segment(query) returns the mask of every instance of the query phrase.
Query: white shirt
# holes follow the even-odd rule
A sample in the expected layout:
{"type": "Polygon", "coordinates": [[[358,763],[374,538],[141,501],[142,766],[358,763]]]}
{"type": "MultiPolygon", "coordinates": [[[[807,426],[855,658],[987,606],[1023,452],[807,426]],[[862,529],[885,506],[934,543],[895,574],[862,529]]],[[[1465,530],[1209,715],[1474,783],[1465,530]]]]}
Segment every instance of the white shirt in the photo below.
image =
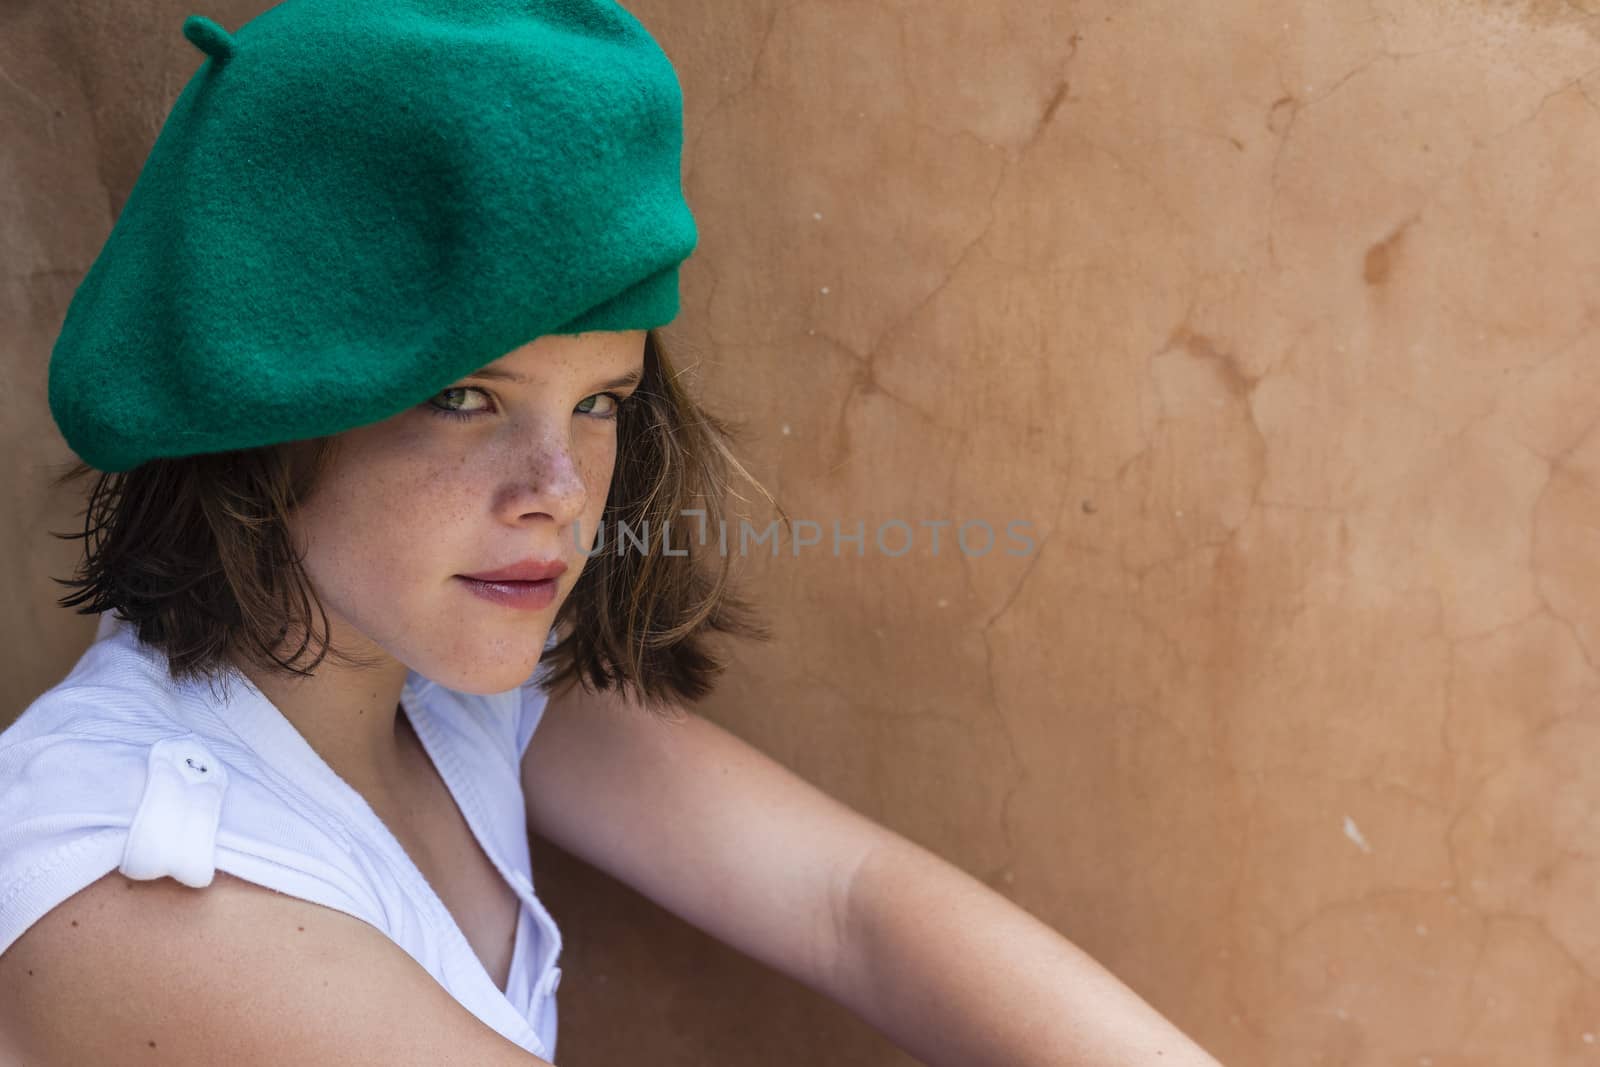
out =
{"type": "Polygon", "coordinates": [[[561,932],[534,892],[519,761],[546,707],[540,671],[518,688],[492,695],[462,694],[408,672],[400,704],[479,843],[521,901],[507,991],[501,992],[436,893],[365,800],[320,757],[286,718],[242,673],[233,670],[221,694],[204,682],[173,684],[160,651],[137,642],[131,625],[107,612],[93,643],[65,678],[35,700],[0,736],[0,953],[53,907],[114,869],[133,879],[173,878],[195,888],[209,885],[216,870],[345,912],[379,929],[409,954],[474,1015],[518,1046],[554,1062],[561,932]]]}

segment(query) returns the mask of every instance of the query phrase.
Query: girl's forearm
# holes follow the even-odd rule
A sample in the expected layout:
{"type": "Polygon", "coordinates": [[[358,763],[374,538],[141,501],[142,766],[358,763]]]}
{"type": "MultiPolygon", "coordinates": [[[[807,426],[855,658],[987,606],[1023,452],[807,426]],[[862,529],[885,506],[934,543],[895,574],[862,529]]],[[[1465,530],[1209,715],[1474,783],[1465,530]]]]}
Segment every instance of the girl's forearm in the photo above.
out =
{"type": "Polygon", "coordinates": [[[842,948],[846,1005],[896,1044],[931,1067],[1220,1067],[1219,1063],[1112,974],[1046,924],[933,853],[903,839],[872,854],[851,883],[846,945],[842,948]]]}

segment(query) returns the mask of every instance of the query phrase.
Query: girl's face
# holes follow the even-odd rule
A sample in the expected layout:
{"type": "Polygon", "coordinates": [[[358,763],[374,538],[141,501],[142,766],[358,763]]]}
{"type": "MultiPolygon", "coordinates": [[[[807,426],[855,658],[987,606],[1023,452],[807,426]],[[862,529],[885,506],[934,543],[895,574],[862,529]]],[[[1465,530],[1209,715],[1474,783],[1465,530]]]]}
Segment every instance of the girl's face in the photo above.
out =
{"type": "Polygon", "coordinates": [[[292,519],[308,575],[327,612],[336,646],[356,653],[382,652],[443,686],[471,693],[502,692],[530,677],[557,611],[582,572],[604,509],[616,458],[618,398],[630,396],[643,369],[645,330],[544,336],[459,381],[413,409],[342,434],[334,461],[292,519]],[[552,602],[534,611],[484,600],[461,576],[491,571],[528,560],[565,562],[552,602]]]}

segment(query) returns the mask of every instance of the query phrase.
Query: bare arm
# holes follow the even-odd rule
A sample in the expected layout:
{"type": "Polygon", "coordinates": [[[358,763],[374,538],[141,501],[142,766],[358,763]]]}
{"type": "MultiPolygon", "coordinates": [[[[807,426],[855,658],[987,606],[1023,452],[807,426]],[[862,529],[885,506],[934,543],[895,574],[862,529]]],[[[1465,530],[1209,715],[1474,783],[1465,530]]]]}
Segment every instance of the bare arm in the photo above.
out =
{"type": "Polygon", "coordinates": [[[537,1067],[548,1062],[523,1050],[480,1021],[384,933],[353,917],[222,874],[210,886],[197,890],[168,879],[134,882],[113,871],[48,912],[0,956],[0,1026],[22,1061],[34,1067],[96,1063],[158,1063],[182,1067],[224,1063],[244,1067],[299,1063],[537,1067]]]}
{"type": "Polygon", "coordinates": [[[859,868],[851,890],[843,972],[849,985],[845,998],[865,1020],[931,1067],[1144,1067],[1220,1067],[1214,1059],[1118,979],[1049,926],[940,857],[904,839],[877,851],[859,868]]]}
{"type": "Polygon", "coordinates": [[[597,694],[575,689],[551,697],[522,767],[530,828],[723,942],[828,996],[931,1065],[1218,1067],[1214,1061],[1125,986],[1042,922],[944,861],[827,795],[732,734],[691,712],[682,723],[663,724],[611,692],[597,694]]]}
{"type": "Polygon", "coordinates": [[[614,690],[598,694],[575,688],[551,697],[522,767],[530,829],[716,939],[827,996],[839,998],[836,964],[847,884],[856,863],[889,835],[887,831],[796,775],[735,735],[691,711],[677,722],[661,721],[614,690]]]}

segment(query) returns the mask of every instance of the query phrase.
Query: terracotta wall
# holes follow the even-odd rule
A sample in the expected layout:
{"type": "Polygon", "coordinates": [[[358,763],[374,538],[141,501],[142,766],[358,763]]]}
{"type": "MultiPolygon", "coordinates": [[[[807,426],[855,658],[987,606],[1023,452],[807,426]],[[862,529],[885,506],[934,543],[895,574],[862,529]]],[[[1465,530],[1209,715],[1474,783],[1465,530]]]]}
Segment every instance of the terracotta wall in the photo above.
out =
{"type": "MultiPolygon", "coordinates": [[[[685,269],[684,314],[666,334],[712,407],[745,421],[744,455],[793,516],[821,524],[822,544],[742,565],[779,633],[773,645],[736,647],[734,676],[704,711],[842,799],[950,859],[1077,941],[1229,1065],[1560,1065],[1600,1057],[1599,819],[1600,355],[1593,330],[1600,270],[1600,8],[1590,0],[1125,3],[639,2],[633,6],[677,63],[686,93],[686,181],[703,240],[685,269]],[[987,556],[954,544],[954,525],[978,519],[1000,536],[987,556]],[[832,553],[832,523],[868,536],[832,553]],[[1009,521],[1026,522],[1031,552],[1004,536],[1009,521]]],[[[45,359],[67,302],[118,212],[163,116],[201,56],[179,33],[186,5],[7,0],[0,8],[0,360],[10,506],[4,509],[4,709],[12,713],[62,674],[94,625],[51,605],[78,546],[46,534],[71,528],[77,504],[39,486],[67,455],[45,408],[45,359]]],[[[548,846],[536,843],[541,890],[568,931],[561,1062],[899,1064],[910,1060],[840,1008],[742,958],[548,846]]],[[[217,0],[202,12],[233,28],[265,5],[217,0]]]]}

